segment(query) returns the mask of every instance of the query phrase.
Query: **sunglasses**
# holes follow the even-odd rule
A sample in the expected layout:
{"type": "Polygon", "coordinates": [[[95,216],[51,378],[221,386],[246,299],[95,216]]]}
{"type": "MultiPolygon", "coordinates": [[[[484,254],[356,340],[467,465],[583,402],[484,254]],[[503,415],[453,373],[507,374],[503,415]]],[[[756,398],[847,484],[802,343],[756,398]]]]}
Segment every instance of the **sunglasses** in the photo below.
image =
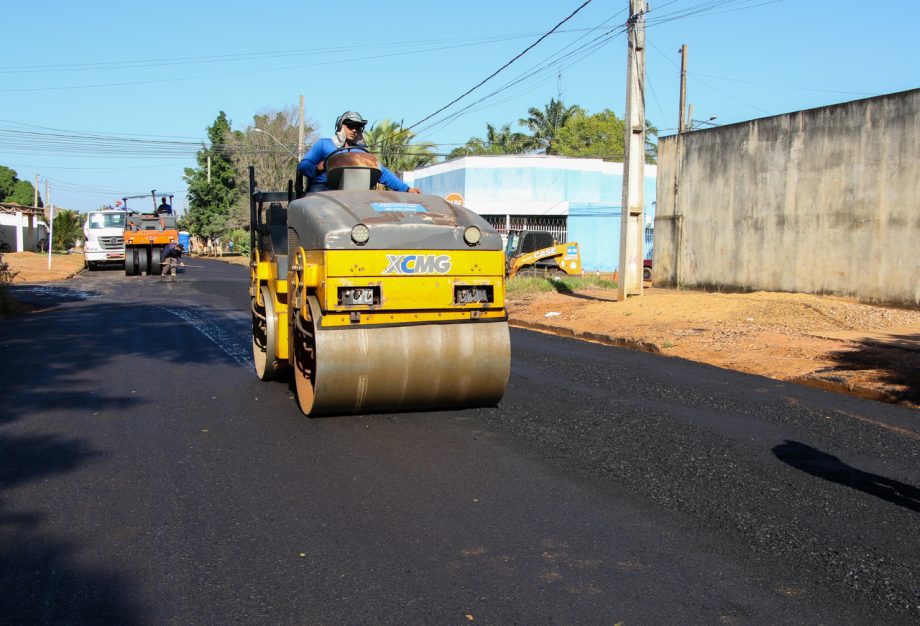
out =
{"type": "Polygon", "coordinates": [[[344,126],[345,126],[350,129],[355,130],[363,130],[366,124],[351,122],[344,122],[344,126]]]}

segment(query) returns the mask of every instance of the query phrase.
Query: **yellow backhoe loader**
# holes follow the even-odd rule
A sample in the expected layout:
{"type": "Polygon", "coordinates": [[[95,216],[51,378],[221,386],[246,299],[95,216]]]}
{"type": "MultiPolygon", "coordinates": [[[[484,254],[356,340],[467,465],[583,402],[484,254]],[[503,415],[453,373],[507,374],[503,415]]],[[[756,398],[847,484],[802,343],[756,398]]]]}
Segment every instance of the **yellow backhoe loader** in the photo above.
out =
{"type": "Polygon", "coordinates": [[[516,274],[527,275],[544,275],[551,272],[572,275],[582,275],[582,267],[579,246],[577,242],[556,243],[551,233],[540,231],[514,230],[509,232],[505,251],[507,276],[512,279],[516,274]]]}

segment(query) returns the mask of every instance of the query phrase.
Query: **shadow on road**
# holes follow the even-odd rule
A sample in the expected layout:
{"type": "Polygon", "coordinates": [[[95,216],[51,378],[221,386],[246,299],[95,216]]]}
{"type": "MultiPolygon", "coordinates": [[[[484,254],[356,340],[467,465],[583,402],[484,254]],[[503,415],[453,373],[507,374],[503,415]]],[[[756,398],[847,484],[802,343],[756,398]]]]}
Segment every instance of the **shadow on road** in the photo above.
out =
{"type": "Polygon", "coordinates": [[[15,624],[52,623],[133,623],[138,621],[137,610],[129,603],[128,583],[116,574],[82,566],[75,561],[76,546],[44,536],[41,531],[42,514],[7,511],[3,496],[27,483],[72,471],[99,455],[83,441],[47,435],[22,437],[4,434],[0,436],[0,591],[0,622],[15,624]]]}
{"type": "Polygon", "coordinates": [[[771,449],[777,458],[795,468],[820,478],[858,490],[916,512],[920,512],[920,489],[904,483],[857,469],[842,462],[839,458],[802,443],[789,440],[771,449]]]}
{"type": "Polygon", "coordinates": [[[227,346],[232,344],[241,354],[249,355],[248,337],[238,336],[209,321],[215,317],[207,308],[193,311],[199,332],[188,333],[186,324],[177,316],[187,310],[180,306],[170,306],[171,314],[164,307],[130,303],[61,307],[8,319],[0,327],[0,393],[0,424],[13,422],[36,411],[66,411],[82,418],[105,409],[116,409],[126,414],[140,402],[123,382],[117,388],[100,382],[93,373],[113,363],[122,368],[145,367],[145,373],[137,371],[138,385],[145,380],[152,385],[157,375],[138,362],[160,361],[204,365],[227,359],[227,346]]]}
{"type": "MultiPolygon", "coordinates": [[[[23,290],[44,311],[5,318],[0,325],[0,567],[0,624],[93,623],[127,624],[140,622],[144,611],[136,581],[130,573],[91,559],[100,553],[81,532],[69,533],[66,516],[73,511],[91,511],[91,499],[99,497],[98,492],[82,494],[69,491],[78,482],[70,477],[106,461],[106,455],[94,446],[94,420],[130,419],[141,403],[149,401],[132,394],[137,385],[156,385],[162,363],[202,364],[226,364],[229,357],[218,345],[227,342],[245,343],[213,319],[220,313],[207,308],[183,307],[182,302],[104,304],[96,300],[85,304],[86,293],[77,289],[29,287],[23,290]],[[201,332],[191,331],[172,309],[201,317],[191,320],[203,327],[201,332]]],[[[93,519],[72,519],[73,527],[85,529],[93,526],[93,519]]],[[[91,542],[105,545],[106,537],[98,536],[91,542]]]]}
{"type": "MultiPolygon", "coordinates": [[[[897,401],[920,405],[920,351],[884,346],[867,341],[861,341],[856,350],[842,350],[834,353],[830,356],[842,369],[850,371],[873,370],[881,372],[883,381],[902,387],[902,391],[892,390],[888,393],[897,401]]],[[[920,335],[904,335],[905,341],[920,342],[920,335]]]]}

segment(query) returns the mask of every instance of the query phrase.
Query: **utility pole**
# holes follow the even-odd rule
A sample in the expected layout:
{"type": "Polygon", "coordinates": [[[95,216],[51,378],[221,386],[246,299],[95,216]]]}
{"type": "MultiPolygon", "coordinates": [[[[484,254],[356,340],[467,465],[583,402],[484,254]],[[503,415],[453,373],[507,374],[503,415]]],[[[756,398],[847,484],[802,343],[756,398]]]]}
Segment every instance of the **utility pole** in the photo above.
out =
{"type": "Polygon", "coordinates": [[[49,216],[47,240],[48,260],[48,270],[50,271],[52,264],[52,255],[51,257],[52,250],[53,230],[54,208],[48,189],[47,180],[46,182],[46,199],[49,204],[49,216]]]}
{"type": "Polygon", "coordinates": [[[37,173],[35,175],[35,183],[33,189],[34,192],[33,197],[33,207],[37,208],[38,204],[38,185],[39,177],[37,173]]]}
{"type": "Polygon", "coordinates": [[[679,125],[678,132],[682,133],[686,131],[686,120],[685,116],[686,110],[686,87],[687,65],[687,45],[683,44],[680,51],[681,57],[680,92],[680,102],[679,125]]]}
{"type": "Polygon", "coordinates": [[[625,117],[626,127],[620,236],[618,298],[621,302],[631,295],[642,295],[643,250],[644,246],[643,201],[645,146],[645,104],[644,93],[645,71],[645,0],[629,0],[630,14],[627,24],[629,30],[627,68],[627,97],[625,117]]]}
{"type": "Polygon", "coordinates": [[[209,185],[211,182],[211,158],[210,153],[207,157],[207,181],[209,185]]]}
{"type": "Polygon", "coordinates": [[[298,163],[303,158],[305,145],[305,135],[304,112],[304,96],[300,94],[299,117],[298,145],[297,154],[298,163]]]}

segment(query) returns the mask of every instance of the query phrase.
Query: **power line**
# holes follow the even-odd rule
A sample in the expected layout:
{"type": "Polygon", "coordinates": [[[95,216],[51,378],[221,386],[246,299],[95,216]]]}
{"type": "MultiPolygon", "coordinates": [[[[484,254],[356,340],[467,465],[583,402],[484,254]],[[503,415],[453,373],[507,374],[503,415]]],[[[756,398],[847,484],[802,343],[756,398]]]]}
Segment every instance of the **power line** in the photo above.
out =
{"type": "MultiPolygon", "coordinates": [[[[219,73],[213,73],[201,75],[142,80],[132,80],[119,82],[97,83],[78,85],[60,85],[41,87],[31,87],[11,89],[0,89],[0,93],[17,93],[108,88],[166,83],[227,77],[278,72],[333,65],[361,62],[401,56],[415,55],[459,48],[467,48],[471,45],[482,45],[526,37],[522,36],[509,37],[496,37],[477,43],[459,43],[448,45],[437,45],[433,47],[381,54],[377,52],[370,55],[321,61],[311,63],[219,73]]],[[[131,66],[99,68],[100,69],[131,69],[131,66]]],[[[363,50],[363,46],[353,50],[363,50]]]]}
{"type": "MultiPolygon", "coordinates": [[[[472,109],[477,105],[497,95],[541,74],[554,73],[566,70],[606,45],[625,30],[625,26],[619,26],[605,32],[586,43],[560,56],[565,50],[595,31],[624,11],[624,9],[588,31],[589,32],[555,52],[545,59],[536,63],[519,75],[493,91],[461,109],[423,128],[429,131],[438,126],[444,126],[460,116],[468,112],[475,112],[487,108],[472,109]],[[574,61],[565,65],[562,63],[577,56],[574,61]]],[[[522,93],[519,92],[490,106],[506,101],[522,93]]],[[[534,87],[529,87],[524,92],[532,91],[534,87]]]]}
{"type": "Polygon", "coordinates": [[[430,119],[465,97],[512,64],[558,29],[562,25],[571,19],[593,0],[587,0],[549,31],[540,37],[533,43],[502,66],[487,77],[462,94],[446,105],[406,128],[407,131],[430,119]]]}

